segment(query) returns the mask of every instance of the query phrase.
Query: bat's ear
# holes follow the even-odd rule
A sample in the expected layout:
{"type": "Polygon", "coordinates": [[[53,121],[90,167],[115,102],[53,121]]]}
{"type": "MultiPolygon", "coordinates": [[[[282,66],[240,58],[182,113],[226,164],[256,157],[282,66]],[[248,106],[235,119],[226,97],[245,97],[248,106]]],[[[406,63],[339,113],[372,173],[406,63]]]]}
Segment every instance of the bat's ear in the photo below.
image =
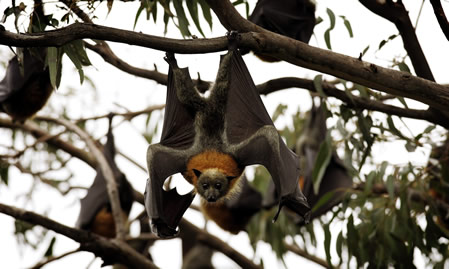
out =
{"type": "Polygon", "coordinates": [[[196,169],[192,169],[197,178],[199,178],[201,175],[202,174],[201,171],[200,171],[196,169]]]}
{"type": "Polygon", "coordinates": [[[227,178],[229,182],[237,178],[236,176],[227,176],[227,178]]]}

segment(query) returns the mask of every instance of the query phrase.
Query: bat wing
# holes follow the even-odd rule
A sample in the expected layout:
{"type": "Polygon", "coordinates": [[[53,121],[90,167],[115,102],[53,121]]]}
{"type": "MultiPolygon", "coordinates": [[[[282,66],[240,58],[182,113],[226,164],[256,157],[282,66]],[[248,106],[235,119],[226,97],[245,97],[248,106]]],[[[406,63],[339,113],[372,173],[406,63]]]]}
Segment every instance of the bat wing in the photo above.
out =
{"type": "Polygon", "coordinates": [[[230,87],[228,95],[228,104],[226,110],[226,132],[227,138],[231,145],[231,151],[235,156],[239,164],[245,166],[255,164],[261,164],[265,166],[271,174],[276,190],[278,194],[279,210],[285,205],[303,217],[307,220],[309,209],[306,199],[298,187],[299,171],[298,157],[287,147],[278,133],[268,113],[265,108],[247,68],[239,52],[235,49],[231,62],[231,66],[230,87]]]}
{"type": "MultiPolygon", "coordinates": [[[[174,83],[172,68],[170,66],[168,74],[168,80],[166,102],[164,120],[160,144],[175,149],[184,149],[190,147],[193,143],[195,134],[194,127],[195,112],[190,109],[181,103],[177,96],[177,92],[174,83]]],[[[187,78],[190,78],[187,67],[181,70],[187,78]]]]}
{"type": "Polygon", "coordinates": [[[266,29],[303,42],[308,43],[313,32],[315,24],[315,6],[308,0],[285,0],[281,1],[277,0],[259,0],[254,10],[249,19],[249,20],[266,29]]]}
{"type": "Polygon", "coordinates": [[[106,184],[105,180],[101,172],[97,168],[97,175],[94,180],[85,197],[81,200],[80,213],[76,225],[77,228],[88,230],[98,212],[109,203],[108,192],[107,194],[106,184]]]}
{"type": "MultiPolygon", "coordinates": [[[[172,69],[170,66],[168,78],[167,94],[164,121],[161,140],[159,144],[151,145],[148,150],[147,156],[147,160],[150,177],[147,182],[145,193],[145,207],[151,221],[152,231],[160,237],[173,237],[179,232],[175,229],[184,213],[190,205],[194,197],[193,192],[185,195],[179,195],[175,189],[168,191],[163,190],[164,181],[170,176],[179,172],[185,171],[185,164],[188,157],[185,150],[191,146],[193,142],[195,134],[194,127],[194,121],[195,113],[187,107],[181,103],[177,96],[176,89],[174,82],[172,69]]],[[[180,69],[189,77],[187,69],[180,69]]]]}
{"type": "Polygon", "coordinates": [[[159,237],[168,238],[178,235],[177,227],[180,220],[184,213],[190,205],[194,197],[193,192],[185,195],[179,195],[175,188],[167,192],[163,189],[163,185],[166,178],[185,169],[185,161],[187,157],[182,150],[177,150],[158,144],[154,144],[149,147],[147,157],[149,173],[150,177],[147,182],[145,193],[145,207],[151,222],[152,232],[157,234],[159,237]]]}

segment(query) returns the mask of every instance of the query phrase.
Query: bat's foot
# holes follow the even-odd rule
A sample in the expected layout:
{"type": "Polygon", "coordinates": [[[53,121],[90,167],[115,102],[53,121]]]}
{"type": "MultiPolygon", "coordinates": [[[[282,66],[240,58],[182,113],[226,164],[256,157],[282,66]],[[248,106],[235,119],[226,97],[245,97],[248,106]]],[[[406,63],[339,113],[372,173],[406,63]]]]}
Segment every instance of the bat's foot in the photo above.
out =
{"type": "Polygon", "coordinates": [[[179,235],[179,230],[174,229],[170,227],[160,219],[152,219],[151,222],[151,231],[159,237],[164,239],[173,238],[179,235]]]}
{"type": "Polygon", "coordinates": [[[233,30],[229,32],[228,31],[226,35],[228,39],[228,48],[229,50],[233,50],[237,49],[238,45],[239,37],[238,31],[233,30]]]}
{"type": "Polygon", "coordinates": [[[166,57],[165,55],[164,59],[172,68],[176,68],[178,67],[176,59],[173,52],[166,52],[166,57]]]}

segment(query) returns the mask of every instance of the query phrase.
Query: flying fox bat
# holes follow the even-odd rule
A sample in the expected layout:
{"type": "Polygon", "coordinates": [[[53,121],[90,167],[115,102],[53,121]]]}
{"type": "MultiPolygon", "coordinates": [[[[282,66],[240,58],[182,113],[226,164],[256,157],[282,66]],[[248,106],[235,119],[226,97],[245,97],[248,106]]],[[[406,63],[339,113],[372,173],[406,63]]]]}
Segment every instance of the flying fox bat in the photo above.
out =
{"type": "MultiPolygon", "coordinates": [[[[307,43],[309,42],[316,22],[315,17],[315,5],[309,0],[259,0],[249,18],[250,21],[270,31],[307,43]]],[[[272,62],[279,61],[279,60],[270,56],[257,54],[258,57],[265,61],[272,62]]]]}
{"type": "MultiPolygon", "coordinates": [[[[320,145],[324,140],[327,132],[326,119],[324,112],[321,106],[317,107],[313,104],[305,124],[305,129],[297,142],[295,151],[300,157],[300,167],[304,173],[300,178],[299,183],[302,191],[306,197],[312,209],[311,214],[311,218],[317,217],[327,212],[334,206],[340,202],[343,197],[345,190],[351,188],[353,183],[352,178],[348,173],[344,165],[334,151],[321,182],[318,193],[315,193],[313,189],[313,180],[312,175],[320,145]],[[331,191],[335,191],[332,197],[324,204],[318,208],[313,208],[323,196],[331,191]]],[[[264,202],[264,207],[270,207],[274,205],[276,200],[276,194],[274,191],[274,186],[270,186],[264,202]]],[[[297,224],[301,224],[301,220],[296,220],[297,224]]]]}
{"type": "Polygon", "coordinates": [[[167,90],[166,109],[161,139],[160,143],[149,146],[147,156],[149,174],[145,194],[145,206],[151,222],[152,231],[161,237],[171,237],[176,235],[179,221],[194,198],[195,192],[199,193],[203,203],[221,203],[239,191],[239,180],[246,165],[261,164],[265,166],[272,176],[278,196],[279,211],[285,205],[307,220],[309,209],[306,199],[298,187],[299,170],[297,157],[284,143],[265,108],[244,62],[236,46],[237,33],[230,33],[229,38],[229,52],[222,57],[217,77],[209,97],[203,98],[194,87],[187,68],[179,68],[173,54],[167,53],[166,59],[170,66],[167,90]],[[166,178],[178,172],[182,173],[184,178],[196,188],[190,193],[180,196],[175,189],[165,192],[162,187],[166,178]]]}
{"type": "MultiPolygon", "coordinates": [[[[115,223],[113,217],[106,186],[106,182],[104,176],[99,168],[97,168],[97,174],[85,197],[81,201],[80,213],[76,225],[76,227],[96,233],[103,236],[111,238],[115,237],[115,223]]],[[[116,164],[114,159],[116,154],[114,139],[112,132],[112,116],[110,116],[109,129],[107,135],[107,141],[104,147],[103,152],[112,170],[118,186],[120,205],[126,216],[128,216],[134,200],[133,189],[123,173],[119,169],[116,164]]]]}
{"type": "Polygon", "coordinates": [[[53,90],[50,80],[48,67],[45,67],[44,61],[46,56],[46,49],[39,48],[34,50],[38,52],[34,55],[25,48],[23,52],[23,70],[21,70],[17,55],[9,61],[5,76],[0,83],[0,111],[7,113],[14,121],[23,122],[28,118],[32,116],[45,105],[53,90]]]}
{"type": "MultiPolygon", "coordinates": [[[[29,48],[24,50],[21,56],[22,49],[18,49],[18,54],[22,57],[15,56],[10,60],[4,77],[0,84],[0,111],[9,115],[13,121],[22,122],[31,117],[45,105],[50,96],[53,91],[53,88],[50,81],[49,70],[45,64],[45,60],[47,52],[47,48],[29,48]]],[[[47,20],[45,16],[42,1],[35,0],[34,8],[30,24],[30,32],[44,31],[47,20]]]]}
{"type": "Polygon", "coordinates": [[[205,215],[216,223],[221,228],[234,234],[238,233],[241,231],[245,230],[246,226],[253,215],[259,211],[262,207],[262,195],[250,185],[245,175],[243,175],[241,179],[241,189],[238,194],[228,199],[223,203],[201,203],[201,208],[205,215]]]}

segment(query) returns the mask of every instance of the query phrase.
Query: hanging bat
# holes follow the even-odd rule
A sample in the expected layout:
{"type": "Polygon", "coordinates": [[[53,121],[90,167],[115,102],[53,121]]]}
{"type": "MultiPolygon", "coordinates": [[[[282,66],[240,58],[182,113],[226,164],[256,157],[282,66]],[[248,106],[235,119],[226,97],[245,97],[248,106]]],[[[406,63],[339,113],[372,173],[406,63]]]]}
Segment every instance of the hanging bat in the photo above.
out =
{"type": "MultiPolygon", "coordinates": [[[[113,238],[115,237],[115,224],[107,191],[105,178],[100,169],[101,168],[97,168],[97,174],[85,197],[81,201],[80,213],[76,225],[77,228],[90,231],[106,237],[113,238]]],[[[112,133],[112,116],[110,116],[109,123],[109,129],[107,135],[107,141],[104,147],[103,152],[113,172],[114,177],[117,181],[120,202],[120,206],[124,213],[123,215],[127,217],[131,209],[134,200],[133,189],[123,173],[118,168],[114,160],[116,152],[113,134],[112,133]]]]}
{"type": "Polygon", "coordinates": [[[321,105],[317,107],[312,100],[312,107],[308,118],[306,122],[306,129],[297,144],[296,149],[297,154],[301,156],[304,162],[300,167],[304,169],[304,181],[302,189],[308,200],[312,209],[320,199],[328,192],[334,191],[333,196],[325,204],[311,212],[311,218],[317,217],[325,213],[341,201],[346,190],[352,188],[353,183],[352,178],[349,174],[343,163],[334,151],[321,181],[318,193],[314,193],[313,186],[313,180],[312,175],[320,145],[325,139],[327,131],[326,121],[326,117],[321,105]]]}
{"type": "MultiPolygon", "coordinates": [[[[308,0],[259,0],[249,18],[250,21],[270,31],[307,43],[309,42],[316,22],[315,17],[315,4],[308,0]]],[[[278,59],[271,56],[255,54],[264,61],[273,62],[279,61],[278,59]]]]}
{"type": "Polygon", "coordinates": [[[14,121],[23,122],[28,118],[32,116],[44,106],[54,90],[50,82],[48,67],[45,67],[44,61],[46,56],[46,49],[41,48],[32,50],[38,52],[34,55],[24,48],[22,62],[20,64],[17,56],[13,57],[9,62],[5,76],[0,83],[0,111],[7,113],[14,121]],[[19,66],[23,64],[23,71],[19,66]]]}
{"type": "Polygon", "coordinates": [[[191,249],[190,249],[185,257],[183,257],[183,261],[182,268],[180,269],[213,269],[215,268],[212,263],[213,250],[208,246],[204,245],[203,243],[197,242],[196,243],[191,249]]]}
{"type": "MultiPolygon", "coordinates": [[[[9,115],[13,121],[22,123],[27,119],[31,117],[45,105],[53,90],[50,80],[49,72],[48,68],[45,64],[45,60],[47,52],[47,48],[29,48],[27,49],[18,49],[16,53],[22,57],[15,56],[10,60],[4,77],[0,84],[0,111],[9,115]]],[[[42,1],[35,0],[33,12],[30,23],[30,32],[35,32],[44,31],[47,20],[44,14],[42,1]]]]}
{"type": "Polygon", "coordinates": [[[201,203],[201,208],[203,212],[207,217],[215,222],[222,229],[234,234],[237,234],[241,231],[245,230],[246,226],[253,215],[259,211],[262,207],[262,195],[249,184],[245,174],[240,178],[241,184],[241,189],[238,194],[228,199],[223,203],[201,203]]]}
{"type": "Polygon", "coordinates": [[[261,164],[265,166],[272,176],[278,196],[279,211],[285,205],[307,219],[309,210],[308,203],[298,187],[299,170],[297,157],[284,143],[277,131],[259,96],[256,88],[237,48],[237,34],[232,32],[229,36],[229,52],[222,57],[215,84],[207,98],[202,97],[194,87],[187,68],[179,68],[173,53],[167,53],[166,60],[170,65],[167,91],[166,110],[160,143],[149,146],[147,156],[149,174],[145,194],[145,206],[151,222],[153,232],[162,237],[171,237],[176,235],[179,221],[197,193],[201,196],[201,203],[221,203],[239,192],[240,186],[239,180],[246,165],[261,164]],[[175,189],[165,192],[162,187],[166,178],[178,172],[182,173],[185,179],[195,187],[191,193],[180,196],[175,189]]]}
{"type": "MultiPolygon", "coordinates": [[[[317,107],[312,101],[312,107],[305,123],[305,129],[297,142],[295,151],[300,157],[300,166],[305,175],[300,176],[299,184],[302,191],[306,197],[309,204],[312,209],[311,214],[311,218],[315,218],[327,212],[334,206],[340,202],[343,197],[345,190],[351,188],[353,183],[352,178],[348,173],[344,165],[334,151],[321,181],[318,193],[314,193],[313,186],[313,180],[312,175],[320,145],[324,141],[327,131],[325,114],[321,106],[317,107]],[[318,201],[326,194],[332,191],[334,192],[331,198],[324,204],[318,208],[314,208],[318,201]]],[[[274,191],[274,186],[270,186],[267,197],[264,201],[265,207],[270,207],[274,205],[276,200],[276,194],[274,191]]],[[[298,218],[295,222],[302,224],[298,218]]]]}

